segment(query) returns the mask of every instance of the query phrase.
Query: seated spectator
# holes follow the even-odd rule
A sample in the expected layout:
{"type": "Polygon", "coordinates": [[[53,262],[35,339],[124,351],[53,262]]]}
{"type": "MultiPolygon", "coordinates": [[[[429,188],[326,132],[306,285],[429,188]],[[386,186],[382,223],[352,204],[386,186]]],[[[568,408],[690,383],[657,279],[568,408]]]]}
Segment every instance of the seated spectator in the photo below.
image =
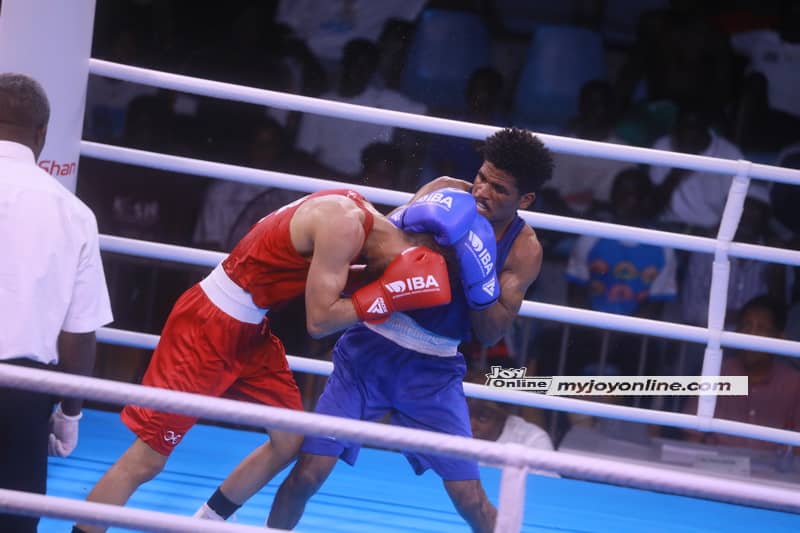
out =
{"type": "MultiPolygon", "coordinates": [[[[362,151],[361,160],[361,170],[359,182],[364,185],[383,189],[396,190],[400,188],[401,170],[403,166],[403,152],[391,143],[371,143],[362,151]]],[[[373,205],[386,215],[397,206],[377,204],[373,205]]]]}
{"type": "MultiPolygon", "coordinates": [[[[720,374],[730,376],[748,376],[749,393],[745,396],[717,396],[714,418],[744,422],[782,429],[797,430],[800,426],[800,372],[773,354],[748,350],[738,350],[724,355],[720,374]]],[[[737,329],[739,333],[777,338],[782,337],[786,322],[786,309],[784,304],[773,300],[767,296],[758,296],[747,302],[741,310],[737,329]]],[[[783,446],[777,443],[750,439],[731,435],[686,430],[688,440],[718,445],[736,446],[762,450],[777,450],[783,446]]],[[[699,397],[693,396],[688,399],[683,409],[685,413],[696,414],[699,397]]]]}
{"type": "MultiPolygon", "coordinates": [[[[651,167],[650,176],[655,186],[653,198],[654,209],[668,229],[682,233],[705,235],[713,234],[720,221],[727,197],[732,177],[717,173],[695,171],[679,168],[651,167]]],[[[741,151],[729,141],[717,135],[712,129],[709,115],[700,108],[682,107],[672,133],[659,139],[652,148],[734,160],[743,159],[741,151]]]]}
{"type": "MultiPolygon", "coordinates": [[[[598,417],[581,413],[566,413],[569,428],[567,432],[576,427],[586,427],[591,428],[604,437],[611,439],[633,442],[641,444],[648,444],[651,439],[651,432],[655,430],[646,424],[613,418],[598,417]]],[[[601,368],[599,364],[589,364],[580,371],[582,376],[619,376],[619,369],[613,365],[606,365],[601,368]]],[[[578,396],[579,399],[595,401],[609,404],[626,405],[631,397],[618,395],[604,395],[600,396],[578,396]]],[[[566,434],[563,439],[568,439],[566,434]]]]}
{"type": "Polygon", "coordinates": [[[380,64],[378,70],[379,78],[377,82],[387,88],[401,92],[402,78],[403,72],[407,63],[408,52],[416,30],[416,24],[411,21],[395,17],[385,20],[380,34],[376,40],[380,51],[380,64]]]}
{"type": "MultiPolygon", "coordinates": [[[[192,227],[204,186],[197,178],[145,167],[125,165],[113,162],[89,158],[81,160],[78,193],[96,213],[100,232],[126,237],[185,245],[189,243],[192,227]]],[[[171,152],[174,115],[171,111],[170,102],[164,95],[134,97],[127,109],[124,134],[119,141],[123,146],[137,149],[166,153],[171,152]]]]}
{"type": "MultiPolygon", "coordinates": [[[[585,215],[597,202],[606,203],[610,200],[611,187],[615,176],[619,171],[629,166],[630,163],[608,159],[558,153],[554,155],[554,166],[553,177],[546,187],[556,194],[546,192],[544,210],[557,213],[585,215]]],[[[613,91],[610,84],[604,81],[596,80],[585,83],[581,90],[578,105],[578,115],[571,120],[564,134],[581,139],[622,144],[622,140],[614,135],[615,120],[613,91]]]]}
{"type": "MultiPolygon", "coordinates": [[[[579,238],[572,252],[566,273],[570,286],[570,300],[572,305],[610,313],[653,318],[659,316],[661,303],[677,296],[675,259],[673,250],[653,245],[584,235],[579,238]]],[[[620,172],[614,180],[611,208],[614,222],[631,226],[642,226],[647,219],[647,200],[651,187],[650,181],[645,173],[636,167],[620,172]]]]}
{"type": "MultiPolygon", "coordinates": [[[[551,451],[555,448],[548,433],[538,425],[530,422],[519,416],[510,413],[509,407],[494,401],[469,398],[468,405],[473,438],[505,443],[517,443],[531,448],[551,451]]],[[[467,380],[483,385],[486,379],[484,372],[473,370],[468,373],[467,380]]],[[[547,476],[558,477],[558,475],[548,471],[532,471],[538,474],[547,476]]]]}
{"type": "Polygon", "coordinates": [[[800,82],[800,4],[794,1],[783,1],[777,29],[760,29],[738,33],[731,36],[731,44],[734,50],[747,59],[747,74],[742,85],[738,108],[736,140],[747,150],[776,151],[788,143],[800,140],[800,107],[796,92],[800,82]]]}
{"type": "MultiPolygon", "coordinates": [[[[800,212],[797,208],[800,203],[800,185],[785,183],[772,183],[770,198],[775,219],[787,233],[788,247],[800,251],[800,212]]],[[[790,308],[788,314],[786,333],[786,339],[800,341],[800,266],[795,266],[791,271],[791,278],[794,284],[788,288],[790,308]]],[[[800,169],[800,142],[785,148],[779,155],[777,159],[778,166],[794,169],[800,169]]],[[[800,366],[800,362],[794,360],[795,365],[800,366]]]]}
{"type": "MultiPolygon", "coordinates": [[[[90,75],[87,82],[86,105],[83,137],[87,140],[107,143],[119,141],[125,132],[127,112],[132,101],[140,96],[152,96],[159,92],[158,88],[141,84],[94,75],[90,75]]],[[[126,26],[113,34],[106,53],[100,53],[102,59],[129,65],[140,65],[140,37],[133,28],[126,26]]],[[[100,43],[96,43],[99,50],[104,50],[100,43]]]]}
{"type": "MultiPolygon", "coordinates": [[[[242,237],[252,225],[266,214],[304,195],[304,193],[275,187],[270,187],[227,180],[215,180],[208,188],[194,232],[194,241],[197,246],[212,249],[226,251],[242,237]]],[[[263,118],[250,130],[249,139],[243,145],[242,160],[234,162],[254,168],[282,172],[296,171],[294,153],[288,149],[284,130],[279,123],[272,119],[263,118]]]]}
{"type": "MultiPolygon", "coordinates": [[[[649,318],[660,318],[664,302],[675,298],[677,294],[675,253],[670,249],[642,243],[590,236],[580,236],[576,242],[567,265],[568,299],[570,305],[604,312],[649,318]]],[[[603,346],[608,351],[600,357],[607,356],[629,375],[638,373],[637,359],[641,350],[641,340],[639,336],[607,332],[601,334],[611,336],[602,341],[596,337],[600,331],[575,329],[576,341],[570,361],[573,368],[579,368],[595,360],[599,352],[597,346],[603,346]]],[[[632,226],[642,226],[648,219],[648,197],[652,186],[645,172],[638,168],[630,168],[619,173],[615,179],[612,191],[611,213],[614,222],[632,226]]]]}
{"type": "MultiPolygon", "coordinates": [[[[745,258],[729,257],[730,265],[727,302],[726,322],[736,323],[738,313],[744,304],[752,298],[761,294],[768,294],[782,303],[785,299],[785,279],[786,267],[783,265],[745,258]]],[[[708,302],[714,256],[708,253],[695,252],[689,255],[685,279],[681,285],[680,306],[682,320],[686,323],[703,327],[707,325],[708,302]]],[[[741,218],[734,241],[752,244],[767,244],[769,240],[769,226],[770,214],[769,195],[766,185],[754,181],[749,187],[741,218]]]]}
{"type": "Polygon", "coordinates": [[[637,39],[619,69],[615,87],[619,101],[618,110],[622,113],[634,102],[638,93],[649,101],[671,101],[681,103],[691,100],[696,101],[715,118],[722,115],[732,92],[733,58],[727,38],[705,14],[712,9],[709,2],[669,2],[669,6],[664,9],[648,10],[640,15],[637,27],[637,39]]]}
{"type": "MultiPolygon", "coordinates": [[[[421,179],[426,182],[443,175],[456,177],[461,179],[470,180],[475,176],[483,161],[477,150],[478,141],[461,137],[446,135],[434,135],[429,143],[421,179]]],[[[471,76],[467,84],[466,95],[467,108],[465,113],[447,118],[473,123],[502,126],[508,123],[503,101],[504,79],[500,72],[490,67],[484,67],[476,70],[471,76]]]]}
{"type": "Polygon", "coordinates": [[[507,408],[497,402],[470,398],[468,401],[471,425],[474,438],[505,443],[517,443],[534,448],[552,451],[554,448],[551,440],[547,432],[538,426],[508,412],[507,408]]]}
{"type": "Polygon", "coordinates": [[[392,18],[398,18],[404,20],[414,20],[427,3],[423,0],[409,0],[385,2],[355,2],[351,0],[333,0],[320,3],[316,0],[280,0],[276,10],[275,19],[292,27],[299,37],[307,40],[310,47],[324,62],[335,63],[350,40],[356,38],[377,39],[386,21],[392,18]]]}
{"type": "MultiPolygon", "coordinates": [[[[800,238],[800,212],[797,208],[800,203],[800,184],[782,183],[773,183],[770,190],[770,201],[775,219],[791,234],[800,238]]],[[[783,149],[776,159],[776,165],[785,168],[800,170],[800,141],[783,149]]]]}
{"type": "MultiPolygon", "coordinates": [[[[395,128],[387,126],[305,113],[302,118],[295,145],[310,154],[331,171],[353,179],[359,173],[361,151],[372,142],[389,142],[393,140],[395,128]]],[[[425,106],[410,100],[399,92],[375,86],[373,82],[379,63],[379,50],[373,42],[363,39],[354,39],[346,45],[341,61],[341,76],[336,91],[323,94],[321,98],[352,104],[422,114],[426,112],[425,106]]]]}
{"type": "MultiPolygon", "coordinates": [[[[95,213],[101,233],[144,240],[188,246],[206,184],[194,176],[91,158],[81,158],[77,193],[95,213]]],[[[189,273],[171,268],[158,261],[126,256],[104,255],[115,316],[115,327],[157,333],[176,299],[187,286],[189,273]]],[[[136,97],[129,105],[121,144],[133,148],[164,153],[172,151],[173,116],[169,100],[162,95],[136,97]]]]}

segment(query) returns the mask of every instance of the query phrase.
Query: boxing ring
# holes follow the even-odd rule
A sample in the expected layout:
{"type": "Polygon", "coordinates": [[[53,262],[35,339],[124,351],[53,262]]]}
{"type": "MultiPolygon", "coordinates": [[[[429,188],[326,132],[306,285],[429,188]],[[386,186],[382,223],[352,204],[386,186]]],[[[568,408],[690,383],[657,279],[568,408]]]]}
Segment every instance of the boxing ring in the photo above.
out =
{"type": "MultiPolygon", "coordinates": [[[[702,523],[685,517],[708,512],[729,530],[768,525],[772,530],[800,531],[800,492],[797,487],[761,485],[723,477],[560,452],[535,451],[524,447],[318,415],[103,380],[18,367],[2,367],[0,385],[75,396],[120,405],[130,403],[193,415],[205,419],[356,440],[381,449],[367,451],[353,470],[366,477],[352,481],[344,496],[333,497],[325,489],[309,503],[308,517],[299,523],[300,531],[453,531],[467,528],[449,505],[442,487],[429,477],[412,478],[406,465],[392,466],[399,455],[385,450],[400,449],[438,453],[474,459],[498,468],[481,468],[490,498],[498,505],[497,532],[536,531],[632,531],[659,530],[659,521],[670,521],[669,530],[698,531],[702,523]],[[555,472],[570,479],[547,478],[528,473],[533,469],[555,472]],[[329,523],[315,522],[325,504],[332,509],[329,523]],[[597,501],[604,502],[610,514],[597,512],[597,501]],[[664,509],[680,509],[688,513],[682,517],[664,509]],[[395,480],[400,492],[384,487],[395,480]],[[583,507],[586,521],[577,520],[583,507]]],[[[800,172],[771,166],[573,139],[541,134],[540,139],[555,152],[706,171],[734,176],[717,237],[705,238],[531,212],[519,213],[534,228],[628,240],[714,255],[708,328],[615,315],[531,301],[523,301],[520,316],[706,344],[702,375],[719,376],[723,348],[745,348],[799,358],[800,343],[723,331],[731,256],[800,266],[800,252],[733,242],[751,178],[800,185],[800,172]]],[[[281,475],[258,495],[260,518],[240,512],[241,523],[203,523],[187,516],[202,503],[235,464],[215,457],[228,454],[217,441],[242,451],[237,460],[261,442],[263,435],[197,426],[174,453],[165,474],[167,487],[149,502],[134,497],[125,509],[81,501],[93,484],[133,438],[114,416],[88,411],[75,457],[51,460],[50,494],[55,477],[71,497],[33,495],[0,489],[0,509],[68,520],[77,519],[148,531],[265,531],[261,525],[281,475]],[[167,500],[185,498],[188,493],[193,499],[184,506],[170,507],[167,500]]],[[[90,59],[91,74],[187,93],[428,132],[482,140],[497,128],[353,105],[245,87],[90,59]]],[[[553,410],[761,439],[800,447],[800,433],[714,418],[715,396],[701,396],[696,415],[604,404],[564,397],[538,395],[465,383],[467,396],[553,410]]],[[[82,156],[200,176],[307,192],[341,186],[337,182],[81,141],[82,156]]],[[[101,250],[213,268],[225,255],[211,251],[102,235],[101,250]]],[[[155,347],[158,336],[104,327],[97,333],[100,342],[147,349],[155,347]]],[[[411,197],[408,193],[348,184],[373,202],[397,206],[411,197]]],[[[331,373],[332,363],[290,355],[292,370],[322,375],[331,373]]],[[[337,468],[328,483],[353,475],[337,468]]]]}

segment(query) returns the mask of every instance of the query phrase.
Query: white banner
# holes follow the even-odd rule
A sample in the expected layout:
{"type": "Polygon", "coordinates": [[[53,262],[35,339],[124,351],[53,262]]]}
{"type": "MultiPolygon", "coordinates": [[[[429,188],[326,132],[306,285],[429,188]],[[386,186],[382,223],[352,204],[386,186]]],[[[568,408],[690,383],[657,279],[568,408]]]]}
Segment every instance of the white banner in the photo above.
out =
{"type": "Polygon", "coordinates": [[[95,4],[95,0],[3,0],[0,15],[0,71],[22,73],[30,76],[42,84],[50,101],[51,113],[45,147],[39,159],[39,166],[61,181],[69,190],[75,190],[88,72],[88,62],[91,50],[95,4]]]}
{"type": "Polygon", "coordinates": [[[493,365],[484,385],[491,387],[522,390],[550,395],[577,396],[599,396],[616,395],[639,396],[702,396],[706,395],[727,396],[745,396],[749,393],[747,376],[526,376],[527,368],[508,369],[493,365]]]}

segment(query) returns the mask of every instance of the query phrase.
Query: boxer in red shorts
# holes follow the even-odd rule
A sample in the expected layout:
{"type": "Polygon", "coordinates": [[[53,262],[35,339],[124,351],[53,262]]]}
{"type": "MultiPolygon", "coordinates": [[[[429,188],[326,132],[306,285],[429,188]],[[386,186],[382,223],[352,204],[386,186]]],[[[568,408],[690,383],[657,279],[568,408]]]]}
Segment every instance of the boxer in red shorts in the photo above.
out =
{"type": "MultiPolygon", "coordinates": [[[[431,235],[404,232],[396,227],[361,196],[350,189],[317,192],[285,206],[260,220],[211,274],[180,297],[172,309],[143,381],[145,385],[302,410],[301,398],[288,365],[282,342],[269,331],[268,310],[305,294],[307,330],[314,337],[324,337],[362,321],[379,323],[395,311],[433,307],[449,303],[451,298],[447,265],[442,255],[428,248],[437,246],[431,235]],[[355,291],[350,299],[342,297],[353,262],[365,262],[368,276],[374,280],[355,291]],[[423,284],[406,284],[398,291],[398,280],[419,276],[427,281],[423,284]]],[[[196,421],[195,417],[161,412],[136,406],[126,406],[121,419],[138,437],[95,486],[86,499],[96,502],[124,505],[135,490],[162,471],[171,452],[196,421]]],[[[234,503],[239,497],[238,491],[247,492],[249,481],[261,484],[279,472],[295,457],[303,436],[279,431],[270,431],[270,440],[253,452],[232,475],[234,489],[224,494],[234,503]]],[[[90,533],[105,531],[105,526],[77,525],[72,531],[90,533]]]]}

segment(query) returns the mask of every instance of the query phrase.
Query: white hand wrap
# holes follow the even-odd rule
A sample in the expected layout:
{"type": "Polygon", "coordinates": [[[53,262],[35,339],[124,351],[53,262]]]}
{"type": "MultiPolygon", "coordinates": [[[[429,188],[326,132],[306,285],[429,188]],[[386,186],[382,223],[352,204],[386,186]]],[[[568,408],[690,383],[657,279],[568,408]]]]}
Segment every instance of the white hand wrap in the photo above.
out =
{"type": "Polygon", "coordinates": [[[48,452],[49,456],[67,457],[75,448],[78,441],[78,431],[79,421],[82,417],[82,413],[75,416],[69,416],[64,414],[59,403],[58,407],[51,416],[50,421],[50,430],[48,452]]]}

